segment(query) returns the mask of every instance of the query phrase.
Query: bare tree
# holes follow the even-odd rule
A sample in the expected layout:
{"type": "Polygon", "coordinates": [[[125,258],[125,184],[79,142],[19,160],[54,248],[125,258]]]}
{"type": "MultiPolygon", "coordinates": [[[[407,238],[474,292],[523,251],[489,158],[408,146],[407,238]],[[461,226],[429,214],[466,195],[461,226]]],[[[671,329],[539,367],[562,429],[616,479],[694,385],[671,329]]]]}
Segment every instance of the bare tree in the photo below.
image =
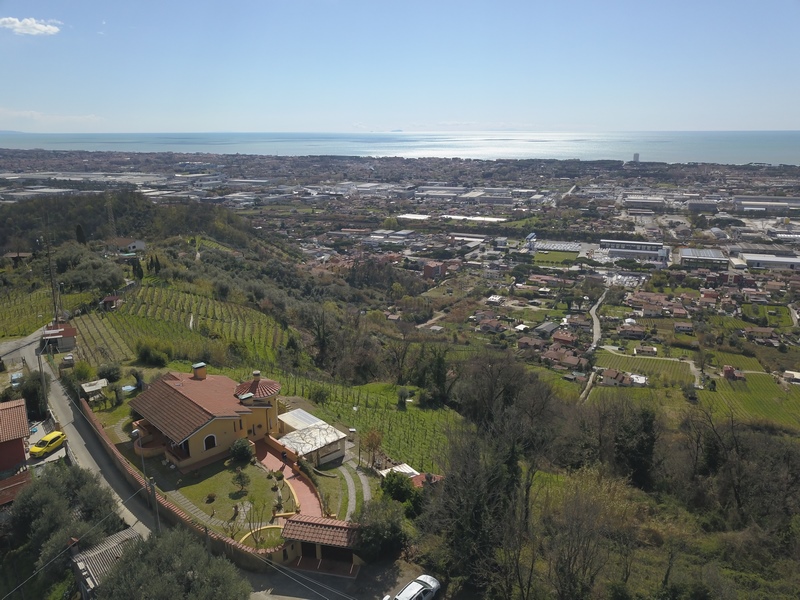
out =
{"type": "Polygon", "coordinates": [[[598,470],[585,469],[567,477],[562,488],[551,492],[545,500],[542,516],[543,551],[548,567],[547,576],[559,600],[582,600],[591,596],[597,578],[606,566],[614,548],[611,534],[627,519],[628,508],[624,482],[602,476],[598,470]]]}

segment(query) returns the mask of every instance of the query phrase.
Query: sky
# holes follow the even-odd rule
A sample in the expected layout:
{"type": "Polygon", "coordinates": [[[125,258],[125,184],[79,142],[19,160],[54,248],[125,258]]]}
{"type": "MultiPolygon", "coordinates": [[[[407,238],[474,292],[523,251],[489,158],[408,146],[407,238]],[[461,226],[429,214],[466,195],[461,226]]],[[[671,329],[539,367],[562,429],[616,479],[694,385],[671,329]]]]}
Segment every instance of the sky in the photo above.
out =
{"type": "Polygon", "coordinates": [[[596,0],[254,0],[216,1],[0,0],[0,129],[45,133],[476,131],[587,132],[625,131],[800,130],[800,0],[673,0],[668,2],[596,0]]]}

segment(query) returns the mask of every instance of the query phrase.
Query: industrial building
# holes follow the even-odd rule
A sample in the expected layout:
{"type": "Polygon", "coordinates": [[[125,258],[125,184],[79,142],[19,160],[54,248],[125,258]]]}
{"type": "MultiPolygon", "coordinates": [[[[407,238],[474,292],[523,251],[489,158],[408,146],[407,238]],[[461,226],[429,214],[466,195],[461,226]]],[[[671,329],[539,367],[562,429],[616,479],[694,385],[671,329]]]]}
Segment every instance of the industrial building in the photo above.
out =
{"type": "Polygon", "coordinates": [[[742,253],[739,257],[749,268],[775,270],[796,270],[800,269],[800,257],[792,256],[777,256],[773,254],[756,254],[742,253]]]}
{"type": "Polygon", "coordinates": [[[668,262],[671,253],[669,247],[665,247],[662,242],[653,242],[622,240],[601,239],[600,243],[600,247],[608,250],[609,257],[616,258],[623,258],[644,260],[658,262],[668,262]]]}
{"type": "Polygon", "coordinates": [[[714,270],[723,270],[727,269],[729,260],[721,250],[714,248],[679,248],[679,261],[681,266],[692,268],[706,268],[714,270]]]}

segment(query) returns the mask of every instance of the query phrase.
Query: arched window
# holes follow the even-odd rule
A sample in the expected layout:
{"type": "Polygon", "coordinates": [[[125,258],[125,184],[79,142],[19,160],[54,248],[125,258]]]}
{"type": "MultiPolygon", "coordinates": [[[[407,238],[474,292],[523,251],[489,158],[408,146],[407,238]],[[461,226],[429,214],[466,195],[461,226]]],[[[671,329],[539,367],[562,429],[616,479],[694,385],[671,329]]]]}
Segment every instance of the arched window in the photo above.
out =
{"type": "Polygon", "coordinates": [[[204,440],[204,448],[206,451],[216,447],[216,439],[215,435],[208,435],[204,440]]]}

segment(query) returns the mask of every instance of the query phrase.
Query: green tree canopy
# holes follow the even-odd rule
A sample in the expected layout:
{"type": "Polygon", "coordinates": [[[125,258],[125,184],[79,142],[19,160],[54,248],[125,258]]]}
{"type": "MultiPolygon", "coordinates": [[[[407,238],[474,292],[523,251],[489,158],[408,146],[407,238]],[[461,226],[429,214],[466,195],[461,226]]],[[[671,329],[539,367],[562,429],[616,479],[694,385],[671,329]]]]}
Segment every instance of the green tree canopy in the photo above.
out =
{"type": "Polygon", "coordinates": [[[147,598],[151,600],[246,600],[252,591],[250,585],[226,558],[210,556],[199,542],[188,532],[182,529],[173,529],[151,537],[147,540],[129,546],[97,590],[97,600],[113,600],[121,598],[147,598]]]}

